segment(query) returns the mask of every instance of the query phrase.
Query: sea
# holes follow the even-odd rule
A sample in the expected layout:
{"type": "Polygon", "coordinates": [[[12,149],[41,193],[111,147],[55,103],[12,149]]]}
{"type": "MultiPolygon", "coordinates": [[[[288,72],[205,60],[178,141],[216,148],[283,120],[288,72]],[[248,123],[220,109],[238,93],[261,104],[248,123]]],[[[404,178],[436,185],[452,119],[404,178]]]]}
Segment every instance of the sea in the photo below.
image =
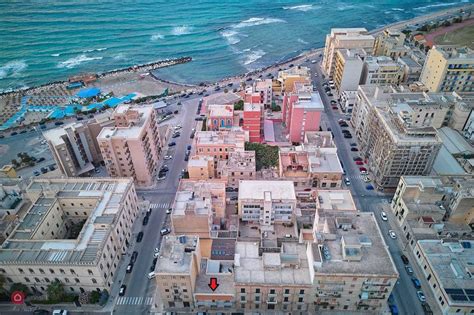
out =
{"type": "Polygon", "coordinates": [[[189,56],[194,59],[190,63],[158,70],[157,74],[165,80],[194,84],[248,72],[297,55],[309,49],[324,46],[325,36],[333,27],[364,27],[370,30],[387,24],[462,5],[474,0],[319,0],[315,1],[279,0],[125,0],[118,1],[101,0],[0,0],[0,91],[43,84],[54,81],[67,79],[71,75],[87,72],[102,72],[163,59],[189,56]]]}

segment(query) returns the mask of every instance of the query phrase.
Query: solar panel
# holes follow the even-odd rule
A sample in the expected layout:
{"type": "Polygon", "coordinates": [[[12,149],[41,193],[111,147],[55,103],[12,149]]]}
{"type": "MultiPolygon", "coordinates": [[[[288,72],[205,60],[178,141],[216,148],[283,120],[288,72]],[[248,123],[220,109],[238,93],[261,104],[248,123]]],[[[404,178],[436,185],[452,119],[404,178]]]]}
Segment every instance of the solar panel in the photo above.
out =
{"type": "Polygon", "coordinates": [[[457,294],[464,295],[464,291],[461,289],[450,288],[446,288],[445,291],[448,294],[457,294]]]}
{"type": "Polygon", "coordinates": [[[467,296],[463,295],[450,295],[452,299],[452,300],[457,301],[468,301],[468,300],[467,296]]]}
{"type": "Polygon", "coordinates": [[[463,290],[467,293],[466,294],[470,295],[474,295],[474,289],[465,289],[463,290]]]}
{"type": "Polygon", "coordinates": [[[468,297],[470,301],[474,301],[474,295],[468,295],[468,297]]]}

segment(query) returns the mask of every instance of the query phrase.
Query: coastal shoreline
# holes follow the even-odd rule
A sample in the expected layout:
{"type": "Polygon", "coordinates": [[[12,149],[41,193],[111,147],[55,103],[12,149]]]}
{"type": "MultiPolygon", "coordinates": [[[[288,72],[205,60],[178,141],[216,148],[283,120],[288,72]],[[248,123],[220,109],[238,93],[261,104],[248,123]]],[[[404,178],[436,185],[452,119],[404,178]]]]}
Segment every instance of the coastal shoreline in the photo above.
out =
{"type": "MultiPolygon", "coordinates": [[[[185,57],[156,61],[144,64],[134,65],[128,67],[97,73],[98,78],[103,78],[108,76],[120,74],[121,72],[140,71],[149,71],[154,80],[164,83],[180,86],[186,89],[191,88],[208,87],[226,83],[232,81],[272,70],[298,60],[307,58],[322,53],[325,47],[317,47],[302,52],[295,56],[276,62],[264,67],[247,72],[230,76],[214,81],[203,81],[202,84],[195,84],[176,82],[164,79],[152,71],[170,66],[186,63],[192,61],[192,57],[185,57]]],[[[422,23],[443,15],[456,13],[462,10],[474,9],[474,4],[465,4],[454,8],[440,10],[435,12],[423,15],[410,19],[391,23],[369,31],[369,34],[375,35],[387,28],[393,28],[402,27],[411,24],[422,23]]],[[[66,79],[26,88],[20,88],[8,91],[0,92],[0,98],[7,95],[20,93],[24,94],[39,89],[51,87],[55,85],[63,85],[69,83],[66,79]]]]}

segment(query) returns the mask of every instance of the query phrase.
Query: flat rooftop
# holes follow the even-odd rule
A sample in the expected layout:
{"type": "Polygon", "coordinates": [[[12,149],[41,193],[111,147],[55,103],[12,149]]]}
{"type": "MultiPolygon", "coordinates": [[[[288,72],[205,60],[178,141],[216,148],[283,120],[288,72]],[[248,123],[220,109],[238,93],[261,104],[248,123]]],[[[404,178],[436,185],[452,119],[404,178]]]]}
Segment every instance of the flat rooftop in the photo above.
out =
{"type": "Polygon", "coordinates": [[[233,117],[234,109],[233,110],[233,105],[208,105],[207,108],[209,117],[233,117]]]}
{"type": "Polygon", "coordinates": [[[319,203],[318,207],[321,209],[333,210],[346,211],[357,211],[354,201],[351,194],[350,190],[318,190],[318,195],[319,203]]]}
{"type": "Polygon", "coordinates": [[[55,146],[60,145],[65,143],[63,137],[68,135],[67,134],[66,129],[68,128],[77,129],[83,127],[83,124],[78,122],[75,122],[61,126],[57,128],[51,129],[43,132],[43,135],[45,139],[55,146]]]}
{"type": "Polygon", "coordinates": [[[253,180],[241,180],[239,184],[239,190],[238,194],[239,200],[251,199],[264,200],[267,192],[271,193],[271,199],[292,200],[296,200],[296,198],[293,181],[275,181],[253,180]]]}
{"type": "MultiPolygon", "coordinates": [[[[396,268],[388,251],[388,247],[383,238],[380,230],[372,213],[348,211],[318,210],[313,229],[314,239],[318,240],[319,244],[327,246],[331,258],[328,260],[323,260],[321,267],[314,266],[315,272],[325,274],[346,274],[369,275],[377,275],[398,277],[398,273],[396,268]],[[360,256],[360,260],[345,260],[343,256],[343,249],[342,241],[343,237],[345,242],[351,245],[360,246],[356,254],[360,256]],[[347,228],[341,228],[344,224],[347,228]]],[[[354,254],[348,251],[346,255],[351,256],[354,254]]]]}
{"type": "Polygon", "coordinates": [[[312,92],[310,93],[304,92],[302,93],[298,93],[299,97],[297,101],[295,102],[294,107],[295,108],[301,108],[307,110],[311,110],[322,111],[324,110],[324,106],[321,98],[319,92],[312,92]]]}
{"type": "Polygon", "coordinates": [[[138,111],[138,119],[131,121],[131,124],[125,127],[104,127],[99,134],[97,138],[98,140],[102,140],[110,138],[119,138],[138,139],[141,135],[146,125],[147,120],[149,119],[152,114],[154,110],[152,105],[136,105],[132,106],[128,104],[122,104],[116,107],[114,114],[124,114],[128,111],[138,111]]]}
{"type": "Polygon", "coordinates": [[[190,272],[192,260],[192,256],[198,247],[199,239],[197,236],[192,237],[188,236],[175,236],[167,235],[162,240],[160,254],[155,267],[155,273],[159,274],[176,273],[188,274],[190,272]]]}
{"type": "Polygon", "coordinates": [[[197,145],[229,145],[234,146],[238,148],[244,149],[244,144],[247,138],[247,133],[239,127],[235,128],[235,127],[228,130],[210,131],[197,131],[195,135],[195,141],[197,145]]]}
{"type": "Polygon", "coordinates": [[[172,215],[175,216],[182,215],[184,216],[186,211],[192,211],[197,215],[211,215],[213,209],[216,205],[220,205],[221,207],[225,207],[225,187],[226,185],[224,181],[214,180],[189,180],[185,179],[180,181],[178,189],[175,196],[172,215]]]}
{"type": "Polygon", "coordinates": [[[241,100],[241,98],[238,94],[231,92],[226,93],[222,92],[223,93],[215,93],[203,98],[203,102],[206,106],[213,105],[232,105],[240,100],[241,100]]]}
{"type": "Polygon", "coordinates": [[[200,167],[207,168],[208,166],[209,161],[214,161],[214,159],[212,156],[202,155],[195,155],[190,158],[188,162],[188,167],[200,167]]]}
{"type": "Polygon", "coordinates": [[[250,242],[237,242],[235,252],[235,275],[234,279],[237,284],[263,284],[268,285],[272,284],[279,285],[311,285],[311,279],[306,251],[306,244],[290,243],[283,243],[281,249],[281,253],[264,253],[260,257],[258,243],[250,242]]]}
{"type": "Polygon", "coordinates": [[[0,263],[30,263],[53,262],[67,264],[74,264],[93,263],[98,257],[108,237],[114,227],[112,223],[120,213],[121,206],[124,197],[133,186],[132,179],[77,178],[59,179],[48,178],[50,179],[33,179],[27,189],[27,193],[40,196],[31,206],[0,250],[0,263]],[[49,211],[68,198],[94,200],[93,208],[77,239],[33,239],[33,235],[44,223],[49,211]]]}
{"type": "Polygon", "coordinates": [[[332,135],[330,131],[306,131],[305,134],[305,144],[307,144],[322,148],[336,148],[336,146],[333,140],[332,135]]]}
{"type": "Polygon", "coordinates": [[[427,261],[434,273],[436,278],[445,292],[449,299],[449,303],[459,305],[474,305],[474,282],[470,276],[474,271],[474,241],[466,240],[462,240],[458,242],[443,242],[440,240],[419,240],[418,245],[422,251],[422,256],[425,256],[427,261]]]}

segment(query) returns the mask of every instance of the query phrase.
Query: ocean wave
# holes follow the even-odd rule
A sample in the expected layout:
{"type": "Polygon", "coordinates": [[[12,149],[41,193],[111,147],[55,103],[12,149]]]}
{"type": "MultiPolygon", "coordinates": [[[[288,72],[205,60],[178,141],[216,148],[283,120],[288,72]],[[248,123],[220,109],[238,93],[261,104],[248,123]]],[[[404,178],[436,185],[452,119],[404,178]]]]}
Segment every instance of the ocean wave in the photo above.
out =
{"type": "Polygon", "coordinates": [[[118,54],[113,57],[114,60],[124,60],[126,58],[125,54],[121,53],[118,54]]]}
{"type": "Polygon", "coordinates": [[[457,5],[460,3],[456,2],[451,2],[449,3],[441,3],[428,5],[420,7],[414,8],[414,10],[417,10],[424,11],[431,8],[444,7],[457,5]]]}
{"type": "Polygon", "coordinates": [[[399,8],[392,8],[393,11],[405,11],[405,9],[399,8]]]}
{"type": "Polygon", "coordinates": [[[98,48],[94,49],[90,49],[82,51],[83,53],[98,52],[103,51],[108,49],[106,48],[98,48]]]}
{"type": "Polygon", "coordinates": [[[305,45],[310,44],[304,40],[300,38],[299,38],[296,40],[300,43],[304,44],[305,45]]]}
{"type": "Polygon", "coordinates": [[[225,30],[220,33],[230,45],[234,45],[240,42],[240,40],[238,37],[238,32],[234,30],[225,30]]]}
{"type": "Polygon", "coordinates": [[[232,28],[236,29],[249,27],[261,25],[276,23],[287,23],[284,20],[276,18],[269,18],[253,17],[251,18],[243,21],[239,23],[232,26],[232,28]]]}
{"type": "Polygon", "coordinates": [[[181,26],[177,26],[172,29],[171,34],[177,36],[183,35],[190,34],[193,28],[187,25],[183,25],[181,26]]]}
{"type": "Polygon", "coordinates": [[[307,4],[303,5],[287,6],[285,6],[282,8],[285,10],[295,10],[304,12],[309,11],[315,9],[315,7],[311,4],[307,4]]]}
{"type": "Polygon", "coordinates": [[[339,11],[343,11],[349,9],[351,9],[355,7],[354,5],[342,4],[340,5],[338,5],[337,10],[339,11]]]}
{"type": "Polygon", "coordinates": [[[75,67],[85,62],[96,60],[100,60],[104,57],[88,57],[87,55],[83,54],[66,60],[62,62],[58,63],[57,67],[60,68],[66,68],[70,69],[75,67]]]}
{"type": "Polygon", "coordinates": [[[9,77],[18,77],[22,71],[26,69],[28,65],[26,63],[24,60],[15,60],[7,63],[1,67],[0,68],[0,79],[3,79],[9,77]]]}
{"type": "Polygon", "coordinates": [[[157,41],[162,39],[165,37],[161,34],[157,33],[158,34],[155,34],[150,37],[151,41],[157,41]]]}
{"type": "Polygon", "coordinates": [[[259,50],[251,51],[250,54],[246,55],[246,57],[243,63],[245,66],[249,65],[253,63],[264,56],[266,54],[264,50],[258,49],[259,50]]]}

